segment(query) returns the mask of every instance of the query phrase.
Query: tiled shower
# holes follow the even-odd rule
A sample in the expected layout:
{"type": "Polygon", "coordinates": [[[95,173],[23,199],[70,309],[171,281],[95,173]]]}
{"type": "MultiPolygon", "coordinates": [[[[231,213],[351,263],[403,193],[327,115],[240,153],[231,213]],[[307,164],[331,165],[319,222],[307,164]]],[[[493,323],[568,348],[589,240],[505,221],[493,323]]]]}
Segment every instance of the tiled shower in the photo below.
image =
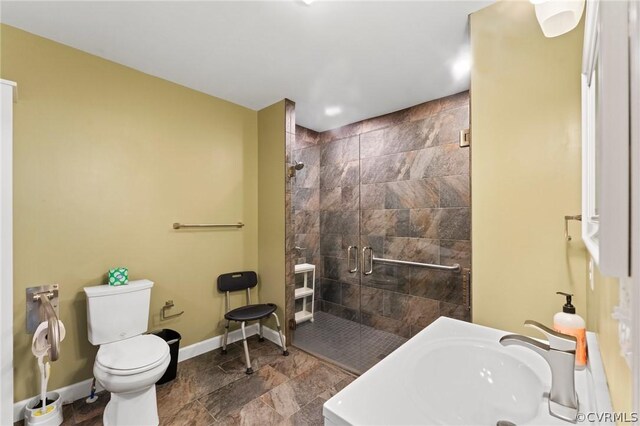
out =
{"type": "MultiPolygon", "coordinates": [[[[464,320],[470,319],[470,203],[469,148],[459,146],[460,131],[469,128],[469,94],[463,93],[425,103],[400,111],[320,133],[298,126],[288,136],[288,163],[301,162],[304,166],[289,183],[290,200],[287,205],[291,219],[287,223],[293,262],[316,265],[315,309],[314,322],[301,322],[292,333],[292,344],[361,373],[442,315],[464,320]],[[423,267],[389,264],[378,261],[371,264],[370,252],[361,250],[369,246],[375,258],[445,265],[460,264],[461,271],[443,271],[423,267]],[[356,251],[358,255],[358,271],[353,272],[356,251]],[[350,265],[347,258],[349,246],[353,247],[350,265]]],[[[293,301],[293,286],[289,285],[287,293],[288,318],[293,318],[292,309],[300,309],[301,300],[293,301]]],[[[294,278],[300,287],[300,276],[294,278]]]]}

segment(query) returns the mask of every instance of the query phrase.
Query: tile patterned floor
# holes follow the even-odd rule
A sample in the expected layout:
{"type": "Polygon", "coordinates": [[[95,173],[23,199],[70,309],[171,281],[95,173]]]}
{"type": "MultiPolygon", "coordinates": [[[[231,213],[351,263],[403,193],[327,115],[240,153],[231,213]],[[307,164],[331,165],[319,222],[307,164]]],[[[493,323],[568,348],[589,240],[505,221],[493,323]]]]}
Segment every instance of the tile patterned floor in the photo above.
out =
{"type": "Polygon", "coordinates": [[[408,340],[407,339],[393,334],[335,316],[324,312],[315,312],[314,317],[314,322],[307,322],[299,324],[294,334],[294,345],[306,351],[332,361],[350,370],[361,373],[367,370],[408,340]]]}
{"type": "MultiPolygon", "coordinates": [[[[179,363],[178,376],[174,381],[157,386],[157,394],[160,424],[170,426],[193,425],[257,425],[261,426],[276,425],[323,425],[322,404],[354,379],[353,375],[295,348],[289,348],[290,356],[283,357],[278,346],[269,341],[259,342],[256,335],[248,340],[255,374],[248,376],[244,373],[245,368],[241,342],[229,345],[227,355],[220,355],[220,349],[179,363]]],[[[83,399],[64,406],[64,425],[81,425],[85,426],[102,425],[102,414],[110,395],[103,392],[97,402],[87,405],[83,399]]]]}

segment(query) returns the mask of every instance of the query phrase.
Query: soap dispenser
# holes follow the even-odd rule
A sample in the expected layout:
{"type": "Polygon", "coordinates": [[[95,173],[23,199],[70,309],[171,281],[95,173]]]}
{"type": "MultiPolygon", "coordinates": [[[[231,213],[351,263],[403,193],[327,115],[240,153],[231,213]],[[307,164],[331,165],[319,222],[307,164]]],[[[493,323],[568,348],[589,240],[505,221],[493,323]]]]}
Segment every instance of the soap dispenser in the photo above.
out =
{"type": "Polygon", "coordinates": [[[575,368],[581,370],[585,368],[587,361],[586,332],[585,322],[583,318],[576,314],[576,310],[572,303],[573,294],[561,292],[555,293],[566,297],[566,303],[562,306],[562,311],[555,314],[553,318],[553,325],[555,330],[561,333],[576,337],[577,341],[575,363],[575,368]]]}

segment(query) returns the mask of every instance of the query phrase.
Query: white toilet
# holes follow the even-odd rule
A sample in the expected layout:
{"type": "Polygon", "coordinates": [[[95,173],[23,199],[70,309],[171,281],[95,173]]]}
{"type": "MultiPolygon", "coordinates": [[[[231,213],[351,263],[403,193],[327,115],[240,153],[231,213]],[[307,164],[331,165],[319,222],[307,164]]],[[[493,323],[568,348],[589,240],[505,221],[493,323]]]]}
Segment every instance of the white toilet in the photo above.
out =
{"type": "Polygon", "coordinates": [[[170,363],[170,353],[168,344],[162,338],[149,334],[144,334],[147,330],[151,288],[154,283],[148,280],[138,280],[122,286],[103,285],[84,288],[87,298],[88,339],[94,345],[100,345],[95,361],[93,370],[95,378],[107,391],[111,392],[111,399],[104,411],[103,420],[105,426],[126,426],[130,425],[143,426],[159,424],[156,399],[155,382],[161,378],[170,363]]]}

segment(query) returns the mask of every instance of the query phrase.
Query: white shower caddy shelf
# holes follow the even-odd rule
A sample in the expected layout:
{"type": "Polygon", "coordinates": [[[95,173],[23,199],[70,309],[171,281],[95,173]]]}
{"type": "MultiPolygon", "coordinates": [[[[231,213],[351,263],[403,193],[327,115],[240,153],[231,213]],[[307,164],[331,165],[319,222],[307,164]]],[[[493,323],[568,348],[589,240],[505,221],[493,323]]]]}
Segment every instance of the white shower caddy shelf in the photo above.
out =
{"type": "Polygon", "coordinates": [[[302,310],[295,313],[295,320],[297,324],[307,321],[313,322],[314,315],[315,285],[315,265],[306,263],[295,265],[295,274],[304,274],[304,278],[303,287],[295,289],[295,300],[303,299],[302,310]],[[308,310],[307,306],[310,297],[310,310],[308,310]],[[309,274],[311,274],[311,283],[309,283],[309,274]]]}

